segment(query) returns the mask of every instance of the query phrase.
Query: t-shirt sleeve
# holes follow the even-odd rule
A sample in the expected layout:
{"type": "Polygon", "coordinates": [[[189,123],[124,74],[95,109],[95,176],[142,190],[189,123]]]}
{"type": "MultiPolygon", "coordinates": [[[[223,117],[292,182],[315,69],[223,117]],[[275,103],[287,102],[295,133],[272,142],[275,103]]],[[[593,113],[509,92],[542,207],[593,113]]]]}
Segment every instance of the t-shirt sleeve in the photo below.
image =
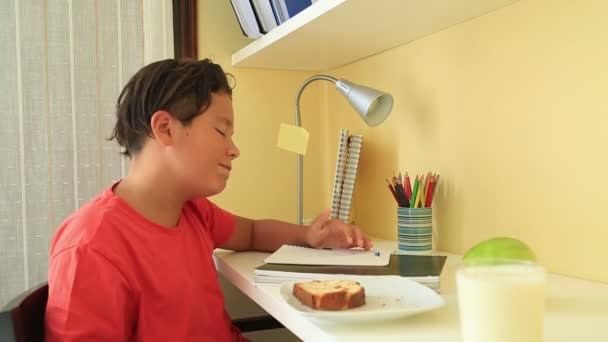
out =
{"type": "Polygon", "coordinates": [[[231,236],[235,229],[236,219],[233,214],[219,207],[207,199],[201,199],[193,201],[202,218],[205,228],[209,230],[214,244],[214,248],[216,248],[228,240],[231,236]]]}
{"type": "Polygon", "coordinates": [[[102,255],[87,247],[80,246],[68,248],[56,254],[51,258],[49,268],[49,295],[45,317],[46,335],[46,341],[123,341],[131,339],[135,324],[132,320],[136,315],[136,300],[126,279],[114,265],[102,255]]]}

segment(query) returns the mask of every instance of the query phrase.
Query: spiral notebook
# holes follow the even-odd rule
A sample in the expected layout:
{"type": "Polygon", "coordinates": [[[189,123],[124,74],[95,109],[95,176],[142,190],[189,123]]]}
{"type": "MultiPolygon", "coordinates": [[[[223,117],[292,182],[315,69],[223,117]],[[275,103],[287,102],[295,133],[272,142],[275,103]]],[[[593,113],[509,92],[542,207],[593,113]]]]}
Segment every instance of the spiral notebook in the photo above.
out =
{"type": "Polygon", "coordinates": [[[331,218],[342,220],[344,222],[348,222],[352,202],[352,198],[354,191],[359,159],[363,139],[362,135],[349,135],[348,129],[341,129],[339,137],[337,159],[331,205],[331,218]]]}
{"type": "Polygon", "coordinates": [[[307,265],[362,266],[386,266],[389,262],[390,253],[387,251],[369,251],[354,249],[317,249],[298,246],[284,245],[264,260],[265,263],[270,264],[307,265]]]}
{"type": "Polygon", "coordinates": [[[440,277],[447,257],[443,255],[417,255],[407,254],[401,251],[395,251],[390,256],[389,262],[387,266],[379,267],[357,266],[303,265],[293,265],[267,264],[261,266],[255,269],[255,280],[256,284],[272,285],[278,285],[286,281],[304,281],[328,279],[343,278],[347,278],[354,275],[359,276],[401,276],[420,283],[436,291],[439,291],[440,283],[440,277]]]}

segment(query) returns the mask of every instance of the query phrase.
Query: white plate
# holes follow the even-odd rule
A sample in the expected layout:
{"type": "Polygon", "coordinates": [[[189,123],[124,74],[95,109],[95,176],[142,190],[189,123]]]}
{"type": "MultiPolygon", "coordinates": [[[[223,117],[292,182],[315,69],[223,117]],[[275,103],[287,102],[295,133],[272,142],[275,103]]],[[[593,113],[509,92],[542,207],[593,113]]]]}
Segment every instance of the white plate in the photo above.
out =
{"type": "Polygon", "coordinates": [[[429,311],[444,306],[444,299],[437,293],[429,288],[414,281],[398,276],[366,277],[360,276],[337,277],[357,281],[365,288],[366,298],[366,304],[357,308],[341,311],[330,311],[314,310],[302,304],[292,293],[294,281],[285,282],[281,286],[280,291],[282,299],[289,305],[303,315],[317,319],[328,319],[338,321],[364,321],[394,319],[429,311]]]}

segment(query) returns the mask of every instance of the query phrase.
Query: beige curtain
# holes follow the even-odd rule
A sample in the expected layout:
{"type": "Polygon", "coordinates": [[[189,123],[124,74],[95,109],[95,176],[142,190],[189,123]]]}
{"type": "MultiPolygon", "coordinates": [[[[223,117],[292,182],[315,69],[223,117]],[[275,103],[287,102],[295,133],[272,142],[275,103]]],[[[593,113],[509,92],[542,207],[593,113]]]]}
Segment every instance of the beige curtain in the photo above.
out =
{"type": "Polygon", "coordinates": [[[0,0],[0,78],[1,82],[0,101],[0,306],[22,291],[47,279],[48,252],[51,238],[58,225],[72,212],[104,188],[124,175],[129,162],[121,157],[116,143],[106,141],[113,127],[115,103],[122,86],[144,63],[172,56],[172,26],[164,24],[144,32],[145,22],[171,22],[171,0],[0,0]],[[155,53],[145,56],[147,50],[155,53]]]}

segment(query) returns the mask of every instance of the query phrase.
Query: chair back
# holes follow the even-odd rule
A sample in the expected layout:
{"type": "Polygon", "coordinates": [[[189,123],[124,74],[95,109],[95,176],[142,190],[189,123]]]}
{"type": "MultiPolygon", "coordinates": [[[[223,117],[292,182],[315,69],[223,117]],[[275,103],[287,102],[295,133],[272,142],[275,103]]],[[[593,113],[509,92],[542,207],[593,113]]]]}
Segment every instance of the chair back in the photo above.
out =
{"type": "MultiPolygon", "coordinates": [[[[45,326],[44,322],[48,296],[48,283],[43,283],[19,295],[9,302],[0,312],[0,342],[43,342],[45,339],[45,326]]],[[[233,324],[239,328],[242,332],[246,332],[280,328],[284,326],[270,315],[262,316],[244,318],[233,320],[233,324]]]]}
{"type": "Polygon", "coordinates": [[[45,329],[44,320],[48,296],[48,284],[44,283],[21,294],[7,304],[0,313],[0,341],[33,342],[37,342],[44,341],[44,335],[45,329]]]}

